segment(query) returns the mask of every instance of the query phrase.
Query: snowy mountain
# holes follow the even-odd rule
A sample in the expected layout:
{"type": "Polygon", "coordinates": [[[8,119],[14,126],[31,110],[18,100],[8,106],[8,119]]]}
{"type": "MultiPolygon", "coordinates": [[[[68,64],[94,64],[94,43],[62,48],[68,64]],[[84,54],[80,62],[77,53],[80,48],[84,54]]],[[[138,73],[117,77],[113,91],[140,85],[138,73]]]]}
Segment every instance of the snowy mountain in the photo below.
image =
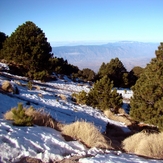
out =
{"type": "Polygon", "coordinates": [[[96,72],[98,71],[100,66],[101,66],[102,62],[106,63],[110,61],[110,59],[117,57],[122,61],[125,67],[129,70],[131,70],[134,66],[138,66],[145,67],[146,64],[150,62],[151,58],[155,57],[155,49],[156,51],[160,43],[151,43],[141,42],[125,41],[122,41],[118,42],[112,42],[107,44],[101,45],[87,45],[71,46],[67,46],[53,47],[52,50],[54,54],[54,56],[61,57],[68,60],[68,62],[79,67],[80,69],[85,68],[90,68],[96,72]]]}
{"type": "MultiPolygon", "coordinates": [[[[54,81],[43,83],[39,81],[33,81],[33,89],[29,90],[27,86],[28,79],[24,77],[14,76],[8,73],[2,72],[0,74],[0,87],[3,83],[6,80],[10,81],[13,85],[17,87],[19,91],[19,94],[6,93],[1,90],[0,93],[0,157],[0,163],[9,163],[24,162],[23,159],[27,157],[38,159],[45,163],[58,161],[58,162],[64,159],[68,159],[74,157],[79,157],[79,163],[113,163],[117,162],[130,163],[138,163],[136,162],[150,163],[163,162],[162,160],[157,160],[149,159],[121,152],[122,151],[104,150],[97,148],[89,148],[80,142],[76,140],[66,141],[63,137],[60,132],[48,127],[38,126],[24,127],[14,126],[11,121],[8,121],[4,119],[3,115],[12,108],[17,106],[18,103],[22,103],[25,107],[29,107],[29,104],[33,106],[36,110],[42,108],[54,118],[58,121],[64,124],[68,124],[78,120],[80,121],[82,120],[93,123],[101,132],[105,131],[106,124],[109,122],[110,123],[120,127],[126,132],[129,130],[124,123],[119,122],[108,119],[100,110],[84,105],[78,105],[74,103],[70,100],[72,93],[81,91],[83,90],[87,92],[90,90],[90,86],[86,83],[81,84],[75,83],[65,76],[61,79],[54,81]],[[65,97],[65,99],[59,98],[61,95],[65,97]]],[[[133,95],[132,91],[128,90],[127,91],[122,89],[117,91],[126,99],[128,99],[133,95]]],[[[4,63],[2,67],[6,69],[4,63]]]]}

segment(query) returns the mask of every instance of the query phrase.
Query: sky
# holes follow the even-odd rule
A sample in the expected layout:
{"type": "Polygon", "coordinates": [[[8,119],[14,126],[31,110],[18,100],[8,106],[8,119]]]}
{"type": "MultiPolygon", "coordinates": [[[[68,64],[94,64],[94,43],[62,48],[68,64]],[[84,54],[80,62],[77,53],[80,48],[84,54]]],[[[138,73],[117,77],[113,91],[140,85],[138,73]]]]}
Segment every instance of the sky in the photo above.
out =
{"type": "Polygon", "coordinates": [[[162,11],[163,4],[163,0],[13,0],[1,0],[0,3],[0,31],[10,36],[11,33],[15,31],[18,26],[21,25],[27,21],[31,21],[35,23],[38,27],[42,29],[51,44],[54,44],[58,42],[97,42],[118,41],[127,40],[138,41],[159,42],[163,41],[163,31],[162,33],[163,25],[163,9],[162,11]]]}

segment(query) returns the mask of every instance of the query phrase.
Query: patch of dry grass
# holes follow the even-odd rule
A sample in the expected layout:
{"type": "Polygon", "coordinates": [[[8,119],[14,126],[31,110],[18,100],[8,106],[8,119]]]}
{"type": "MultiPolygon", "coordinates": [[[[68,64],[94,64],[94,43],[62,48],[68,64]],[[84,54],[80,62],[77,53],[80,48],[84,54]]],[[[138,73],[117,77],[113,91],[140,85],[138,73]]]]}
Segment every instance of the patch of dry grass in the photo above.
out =
{"type": "Polygon", "coordinates": [[[106,116],[108,118],[115,121],[121,122],[128,126],[129,125],[133,124],[132,123],[132,121],[131,121],[124,115],[119,115],[115,114],[109,110],[105,110],[104,113],[106,116]]]}
{"type": "Polygon", "coordinates": [[[10,81],[5,80],[2,84],[2,89],[7,92],[14,92],[14,89],[11,83],[10,82],[10,81]]]}
{"type": "Polygon", "coordinates": [[[13,117],[14,115],[11,109],[10,111],[8,111],[4,114],[4,118],[7,120],[13,120],[13,117]]]}
{"type": "Polygon", "coordinates": [[[26,115],[34,117],[33,118],[33,123],[36,125],[50,127],[59,131],[60,131],[63,126],[62,124],[58,122],[54,119],[47,113],[42,109],[36,110],[32,107],[28,107],[30,108],[26,109],[26,115]]]}
{"type": "MultiPolygon", "coordinates": [[[[25,110],[25,114],[29,116],[32,116],[33,117],[32,122],[34,124],[39,126],[43,126],[50,127],[59,131],[61,131],[61,129],[63,126],[64,125],[58,122],[54,119],[47,113],[42,109],[37,110],[32,107],[30,107],[26,109],[27,108],[24,108],[25,110]]],[[[14,118],[13,119],[14,114],[12,112],[12,108],[11,110],[7,112],[4,114],[4,118],[7,120],[13,120],[14,118]]]]}
{"type": "Polygon", "coordinates": [[[149,134],[141,132],[136,134],[135,134],[132,136],[125,139],[122,144],[124,150],[130,153],[134,153],[138,155],[142,155],[145,156],[159,159],[163,159],[163,133],[159,133],[149,134]]]}
{"type": "Polygon", "coordinates": [[[61,94],[59,94],[58,97],[60,97],[62,100],[67,101],[67,97],[65,95],[61,94]]]}
{"type": "Polygon", "coordinates": [[[65,125],[62,129],[62,134],[65,135],[69,136],[75,139],[80,141],[84,144],[89,147],[94,147],[108,149],[112,149],[112,148],[109,141],[106,140],[106,139],[95,126],[91,123],[86,122],[82,121],[80,122],[78,121],[71,124],[67,125],[65,125]]]}

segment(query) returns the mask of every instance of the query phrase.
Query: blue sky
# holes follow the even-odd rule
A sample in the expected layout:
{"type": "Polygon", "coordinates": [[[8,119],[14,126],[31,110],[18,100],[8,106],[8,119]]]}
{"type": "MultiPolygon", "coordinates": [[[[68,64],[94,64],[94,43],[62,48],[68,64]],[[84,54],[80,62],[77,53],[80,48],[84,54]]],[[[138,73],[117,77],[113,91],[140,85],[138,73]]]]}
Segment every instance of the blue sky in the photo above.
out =
{"type": "Polygon", "coordinates": [[[127,40],[140,41],[159,42],[163,41],[163,0],[0,0],[0,30],[8,35],[15,31],[17,27],[27,21],[32,21],[39,27],[43,30],[50,43],[59,42],[98,41],[112,41],[127,40]]]}

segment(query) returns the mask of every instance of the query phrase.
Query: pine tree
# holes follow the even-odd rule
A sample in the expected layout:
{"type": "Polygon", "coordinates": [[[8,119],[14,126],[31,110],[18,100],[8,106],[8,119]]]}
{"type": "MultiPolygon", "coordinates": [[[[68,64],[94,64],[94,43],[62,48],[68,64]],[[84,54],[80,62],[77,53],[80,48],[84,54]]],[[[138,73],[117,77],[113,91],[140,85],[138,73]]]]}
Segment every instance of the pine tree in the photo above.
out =
{"type": "Polygon", "coordinates": [[[156,58],[152,59],[150,63],[146,66],[140,77],[132,88],[134,93],[133,97],[131,100],[131,104],[130,114],[134,119],[158,126],[161,129],[163,129],[163,44],[162,42],[155,53],[156,54],[156,58]]]}
{"type": "Polygon", "coordinates": [[[4,42],[7,38],[6,34],[2,32],[0,32],[0,49],[2,49],[3,45],[4,42]]]}
{"type": "Polygon", "coordinates": [[[93,87],[88,94],[88,97],[87,104],[91,106],[96,107],[102,110],[109,109],[111,109],[116,112],[117,108],[119,108],[122,104],[122,96],[118,94],[116,89],[113,90],[113,82],[106,76],[104,76],[104,77],[95,83],[93,87]]]}
{"type": "Polygon", "coordinates": [[[1,58],[3,58],[9,62],[10,64],[11,62],[16,64],[16,66],[20,65],[23,67],[23,71],[24,75],[29,76],[27,77],[38,79],[42,78],[50,73],[49,67],[50,63],[50,59],[52,56],[52,52],[51,54],[52,49],[45,36],[45,35],[42,30],[33,23],[33,22],[28,21],[18,27],[11,35],[11,36],[7,38],[3,45],[2,53],[1,54],[1,58]]]}
{"type": "Polygon", "coordinates": [[[32,126],[33,125],[32,120],[33,118],[31,116],[27,116],[25,113],[25,109],[23,108],[23,104],[22,103],[18,103],[18,107],[17,108],[13,108],[12,110],[14,122],[13,124],[19,126],[32,126]]]}
{"type": "Polygon", "coordinates": [[[124,77],[126,77],[122,74],[127,73],[127,71],[123,64],[119,59],[120,58],[116,58],[114,59],[110,59],[112,60],[108,63],[107,64],[103,63],[102,64],[99,70],[98,74],[99,78],[101,78],[106,75],[110,78],[110,80],[114,82],[114,86],[117,87],[122,87],[126,86],[126,78],[124,81],[124,77]]]}

